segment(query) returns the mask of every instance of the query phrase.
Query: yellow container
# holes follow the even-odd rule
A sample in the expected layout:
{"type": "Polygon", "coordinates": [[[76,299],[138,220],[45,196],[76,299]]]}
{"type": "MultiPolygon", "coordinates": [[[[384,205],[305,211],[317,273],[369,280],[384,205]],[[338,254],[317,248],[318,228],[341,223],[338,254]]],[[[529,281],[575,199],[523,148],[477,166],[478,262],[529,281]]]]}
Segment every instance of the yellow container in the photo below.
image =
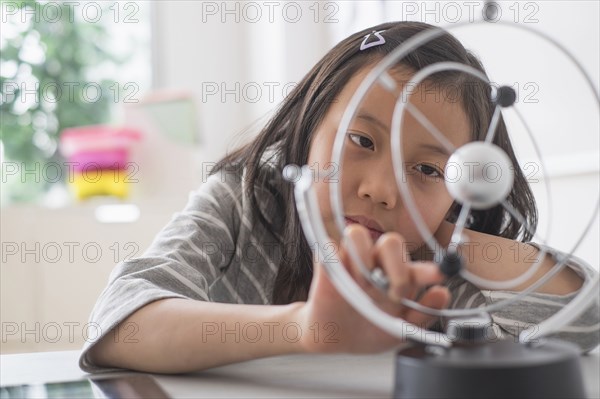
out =
{"type": "Polygon", "coordinates": [[[109,169],[98,169],[96,170],[89,170],[81,172],[75,172],[70,183],[71,188],[75,196],[79,200],[83,200],[95,196],[115,196],[124,199],[128,197],[129,193],[129,185],[132,183],[127,181],[127,170],[109,169]]]}

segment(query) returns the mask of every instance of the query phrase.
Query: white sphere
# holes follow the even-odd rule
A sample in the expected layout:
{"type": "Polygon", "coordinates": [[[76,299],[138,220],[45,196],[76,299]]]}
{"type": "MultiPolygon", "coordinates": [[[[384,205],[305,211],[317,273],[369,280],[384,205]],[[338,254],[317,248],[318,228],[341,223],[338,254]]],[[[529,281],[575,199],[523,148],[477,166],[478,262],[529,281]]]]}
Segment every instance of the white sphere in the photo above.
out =
{"type": "Polygon", "coordinates": [[[462,204],[466,202],[470,203],[473,209],[487,209],[504,200],[511,190],[514,179],[514,172],[511,160],[503,150],[494,144],[479,141],[469,143],[459,148],[451,155],[445,168],[445,181],[448,191],[455,200],[462,204]]]}

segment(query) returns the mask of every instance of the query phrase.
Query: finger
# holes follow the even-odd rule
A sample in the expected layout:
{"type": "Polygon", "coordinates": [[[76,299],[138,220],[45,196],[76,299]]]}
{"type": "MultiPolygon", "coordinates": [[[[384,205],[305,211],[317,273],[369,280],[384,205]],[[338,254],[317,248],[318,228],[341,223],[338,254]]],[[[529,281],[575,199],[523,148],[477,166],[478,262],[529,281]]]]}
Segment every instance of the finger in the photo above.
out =
{"type": "Polygon", "coordinates": [[[359,266],[356,262],[353,261],[347,249],[350,241],[354,244],[358,257],[361,259],[368,270],[373,270],[375,263],[373,257],[373,243],[367,228],[358,224],[353,224],[346,227],[344,231],[344,238],[343,242],[344,252],[344,257],[343,261],[348,267],[351,274],[361,287],[366,288],[371,285],[363,275],[359,266]]]}
{"type": "Polygon", "coordinates": [[[442,283],[446,277],[441,272],[438,265],[434,263],[430,262],[412,262],[409,266],[411,270],[412,278],[411,278],[415,285],[421,287],[442,283]]]}
{"type": "MultiPolygon", "coordinates": [[[[446,308],[449,304],[451,296],[447,287],[439,286],[434,286],[427,290],[422,297],[419,302],[421,305],[435,309],[441,309],[446,308]]],[[[413,309],[411,309],[406,312],[404,319],[422,328],[427,328],[438,318],[436,316],[429,315],[413,309]]]]}
{"type": "Polygon", "coordinates": [[[428,287],[434,285],[443,283],[446,277],[441,272],[437,264],[429,262],[413,262],[408,265],[411,274],[409,292],[405,297],[413,300],[428,287]]]}
{"type": "Polygon", "coordinates": [[[388,278],[389,283],[388,296],[395,302],[400,302],[401,299],[409,295],[412,286],[411,275],[411,270],[408,263],[408,254],[405,250],[405,242],[402,236],[395,232],[389,232],[380,237],[375,246],[375,253],[376,263],[382,267],[388,278]]]}

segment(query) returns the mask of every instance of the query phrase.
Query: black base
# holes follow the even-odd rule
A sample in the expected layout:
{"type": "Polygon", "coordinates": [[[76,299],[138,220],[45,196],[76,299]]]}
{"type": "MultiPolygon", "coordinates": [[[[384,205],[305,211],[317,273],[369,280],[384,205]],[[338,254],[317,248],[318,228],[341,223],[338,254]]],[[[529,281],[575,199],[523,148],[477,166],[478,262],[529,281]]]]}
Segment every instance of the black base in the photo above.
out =
{"type": "Polygon", "coordinates": [[[545,340],[533,346],[505,340],[496,342],[465,346],[456,346],[446,349],[418,344],[414,344],[397,352],[394,397],[399,399],[416,398],[585,398],[585,390],[580,365],[578,348],[573,344],[556,340],[545,340]]]}

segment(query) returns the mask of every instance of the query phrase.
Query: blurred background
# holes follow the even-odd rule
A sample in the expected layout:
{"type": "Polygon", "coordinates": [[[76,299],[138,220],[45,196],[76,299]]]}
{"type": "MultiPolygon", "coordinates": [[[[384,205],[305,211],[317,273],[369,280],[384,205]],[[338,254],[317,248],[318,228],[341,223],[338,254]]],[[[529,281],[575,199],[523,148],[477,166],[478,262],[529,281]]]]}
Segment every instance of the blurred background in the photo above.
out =
{"type": "MultiPolygon", "coordinates": [[[[155,235],[186,202],[189,192],[202,184],[213,163],[240,144],[249,141],[289,91],[333,45],[353,32],[388,20],[416,20],[447,27],[481,58],[494,83],[511,85],[518,93],[517,106],[534,133],[531,139],[523,125],[509,110],[505,115],[523,169],[536,194],[540,210],[540,235],[536,238],[567,252],[577,245],[593,213],[599,193],[599,135],[598,106],[593,97],[599,92],[600,50],[600,3],[593,1],[501,1],[495,21],[512,22],[543,32],[571,52],[590,76],[592,89],[569,59],[538,36],[496,23],[458,25],[482,19],[483,2],[426,1],[308,2],[95,1],[62,2],[2,1],[1,6],[0,55],[0,153],[2,165],[1,200],[1,353],[77,349],[94,334],[86,320],[115,263],[141,255],[155,235]]],[[[597,268],[600,261],[598,217],[574,252],[597,268]]]]}

